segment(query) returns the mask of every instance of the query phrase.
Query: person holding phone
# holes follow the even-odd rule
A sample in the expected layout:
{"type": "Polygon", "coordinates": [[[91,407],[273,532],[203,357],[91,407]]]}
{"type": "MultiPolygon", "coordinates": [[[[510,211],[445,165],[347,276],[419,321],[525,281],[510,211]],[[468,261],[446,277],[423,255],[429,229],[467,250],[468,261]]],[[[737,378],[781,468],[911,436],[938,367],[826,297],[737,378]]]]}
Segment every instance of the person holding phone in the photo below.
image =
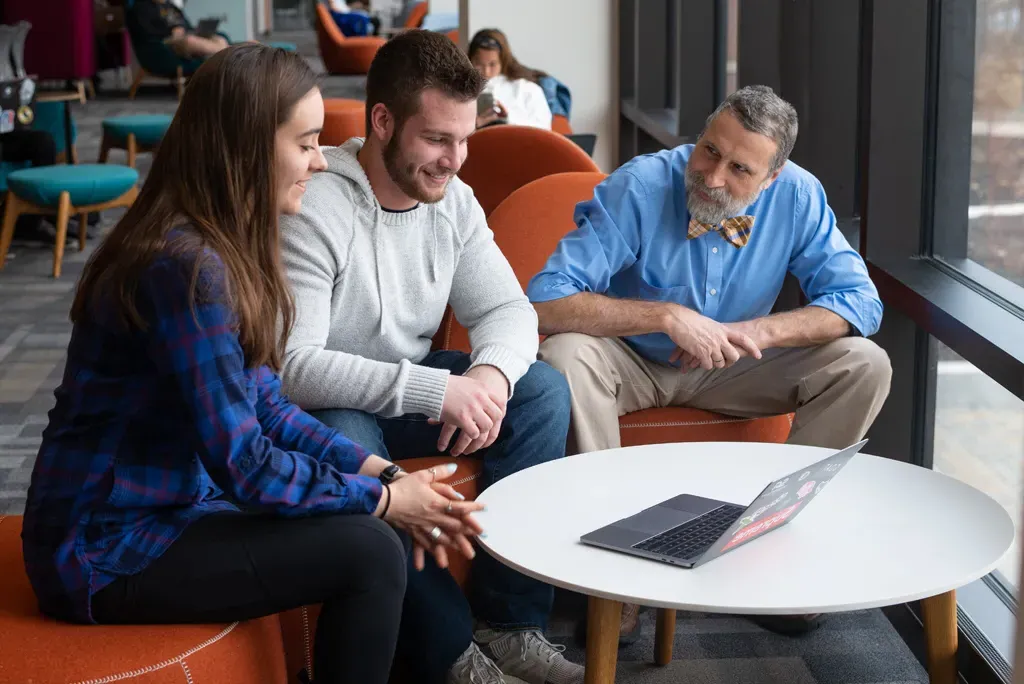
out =
{"type": "Polygon", "coordinates": [[[477,128],[500,123],[505,123],[551,129],[552,114],[543,90],[536,81],[545,75],[538,71],[525,67],[516,60],[503,33],[495,29],[482,29],[476,33],[470,43],[468,55],[473,65],[487,81],[478,103],[477,128]]]}

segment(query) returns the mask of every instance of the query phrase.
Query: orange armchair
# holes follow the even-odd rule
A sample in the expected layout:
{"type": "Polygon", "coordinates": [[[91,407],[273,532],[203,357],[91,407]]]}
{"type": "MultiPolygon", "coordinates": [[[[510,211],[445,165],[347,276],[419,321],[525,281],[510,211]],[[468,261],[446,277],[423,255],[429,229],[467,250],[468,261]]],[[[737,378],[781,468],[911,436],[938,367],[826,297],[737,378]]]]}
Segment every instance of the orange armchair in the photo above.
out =
{"type": "MultiPolygon", "coordinates": [[[[597,172],[555,174],[530,182],[512,193],[489,216],[488,223],[494,234],[495,241],[512,267],[524,289],[532,277],[541,270],[562,236],[574,229],[573,215],[576,204],[592,197],[595,186],[605,178],[605,174],[597,172]]],[[[671,407],[641,410],[619,417],[621,446],[660,443],[707,441],[739,441],[784,442],[790,433],[792,415],[785,415],[763,418],[739,418],[691,408],[671,407]]],[[[445,348],[470,351],[468,333],[449,312],[443,325],[443,344],[445,348]]]]}
{"type": "Polygon", "coordinates": [[[285,684],[287,680],[280,622],[277,615],[233,623],[162,625],[81,625],[55,620],[40,613],[37,599],[26,573],[21,540],[22,517],[0,514],[0,640],[4,652],[0,664],[0,681],[51,684],[67,682],[101,682],[130,681],[148,684],[179,684],[183,682],[217,682],[221,684],[285,684]]]}
{"type": "Polygon", "coordinates": [[[567,117],[560,115],[552,115],[552,131],[559,134],[568,135],[573,134],[573,130],[567,117]]]}
{"type": "Polygon", "coordinates": [[[421,27],[429,10],[429,3],[426,1],[422,1],[414,5],[407,16],[402,28],[411,29],[415,29],[421,27]]]}
{"type": "Polygon", "coordinates": [[[547,130],[531,127],[512,125],[498,125],[481,129],[472,134],[468,141],[468,157],[457,175],[472,188],[486,215],[490,215],[500,203],[514,191],[530,182],[548,175],[567,172],[600,172],[599,167],[581,148],[563,135],[547,130]]]}
{"type": "Polygon", "coordinates": [[[327,72],[331,74],[345,75],[366,74],[378,49],[386,42],[384,38],[370,36],[362,37],[346,37],[336,25],[327,8],[321,2],[315,2],[316,13],[315,24],[319,51],[327,72]]]}
{"type": "Polygon", "coordinates": [[[319,137],[319,143],[324,146],[339,146],[351,137],[366,137],[365,101],[341,98],[324,98],[325,115],[323,128],[319,137]]]}

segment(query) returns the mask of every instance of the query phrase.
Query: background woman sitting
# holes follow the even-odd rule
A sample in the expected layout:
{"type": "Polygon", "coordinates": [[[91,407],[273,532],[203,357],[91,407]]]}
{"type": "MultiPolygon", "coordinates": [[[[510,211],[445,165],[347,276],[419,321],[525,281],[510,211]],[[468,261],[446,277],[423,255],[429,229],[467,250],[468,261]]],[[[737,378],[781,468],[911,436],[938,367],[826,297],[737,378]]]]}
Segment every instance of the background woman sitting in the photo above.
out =
{"type": "Polygon", "coordinates": [[[536,82],[547,75],[543,72],[525,67],[516,60],[503,33],[495,29],[482,29],[475,34],[469,45],[468,56],[475,67],[487,81],[483,92],[493,96],[495,106],[494,111],[482,113],[477,120],[477,128],[501,121],[511,124],[551,129],[552,113],[543,90],[536,82]]]}

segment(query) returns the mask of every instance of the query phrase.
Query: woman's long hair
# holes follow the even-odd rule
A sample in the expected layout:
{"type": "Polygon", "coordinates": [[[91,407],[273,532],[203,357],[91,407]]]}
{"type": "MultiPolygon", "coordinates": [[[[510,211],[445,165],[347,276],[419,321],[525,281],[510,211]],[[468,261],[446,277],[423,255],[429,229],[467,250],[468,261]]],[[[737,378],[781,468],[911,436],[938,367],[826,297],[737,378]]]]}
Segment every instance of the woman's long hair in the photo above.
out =
{"type": "Polygon", "coordinates": [[[510,80],[525,79],[536,83],[542,78],[548,76],[546,72],[524,66],[516,59],[510,48],[507,38],[502,31],[492,28],[480,29],[473,37],[467,52],[470,60],[479,49],[498,49],[501,68],[501,73],[510,80]]]}
{"type": "MultiPolygon", "coordinates": [[[[136,201],[101,244],[85,268],[70,312],[73,323],[88,319],[97,302],[113,303],[121,322],[142,329],[146,327],[135,300],[139,277],[158,255],[174,247],[168,246],[168,231],[175,226],[187,225],[199,240],[198,251],[209,248],[226,265],[226,287],[248,367],[281,367],[285,342],[294,318],[294,304],[281,264],[275,172],[275,138],[278,127],[289,118],[296,103],[318,86],[317,76],[298,54],[256,44],[244,44],[224,49],[208,59],[191,78],[178,109],[153,159],[152,167],[136,201]]],[[[191,282],[192,306],[197,301],[201,259],[197,259],[191,282]]]]}

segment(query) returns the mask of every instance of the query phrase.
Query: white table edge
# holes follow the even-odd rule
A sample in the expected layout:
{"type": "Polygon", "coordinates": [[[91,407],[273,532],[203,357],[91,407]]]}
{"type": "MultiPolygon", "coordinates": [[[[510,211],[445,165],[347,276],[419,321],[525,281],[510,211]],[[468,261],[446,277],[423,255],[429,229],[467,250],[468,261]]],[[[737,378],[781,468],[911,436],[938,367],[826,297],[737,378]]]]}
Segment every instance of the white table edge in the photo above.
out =
{"type": "MultiPolygon", "coordinates": [[[[655,608],[724,614],[757,615],[783,615],[845,612],[881,608],[938,596],[960,588],[987,575],[997,567],[1002,558],[997,559],[987,566],[972,573],[962,580],[951,585],[943,585],[894,597],[848,604],[782,606],[743,609],[691,603],[679,603],[585,588],[557,578],[549,577],[513,562],[490,549],[485,538],[478,538],[478,543],[482,549],[504,565],[532,578],[562,589],[579,593],[586,596],[655,608]]],[[[690,572],[684,568],[676,568],[681,572],[690,572]]],[[[639,559],[656,564],[659,561],[639,559]]]]}

